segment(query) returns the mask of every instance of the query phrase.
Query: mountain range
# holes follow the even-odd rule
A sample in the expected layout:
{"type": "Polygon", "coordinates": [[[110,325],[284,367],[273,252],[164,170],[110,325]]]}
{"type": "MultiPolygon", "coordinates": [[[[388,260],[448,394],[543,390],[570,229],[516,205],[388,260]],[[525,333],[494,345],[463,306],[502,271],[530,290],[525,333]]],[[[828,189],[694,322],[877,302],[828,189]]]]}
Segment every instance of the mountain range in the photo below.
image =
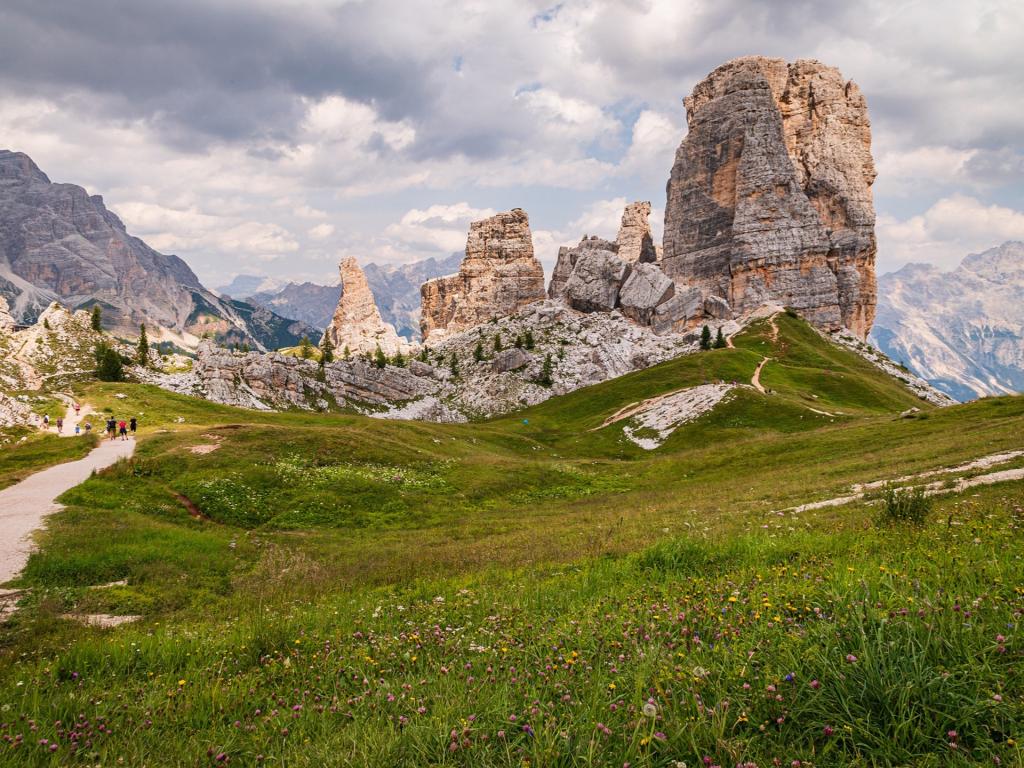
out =
{"type": "Polygon", "coordinates": [[[911,264],[879,278],[877,317],[869,340],[895,361],[899,361],[939,389],[959,400],[1024,391],[1024,242],[1010,241],[989,250],[967,256],[956,269],[947,272],[928,264],[911,264]]]}
{"type": "Polygon", "coordinates": [[[189,266],[179,257],[160,253],[127,232],[121,220],[105,207],[102,197],[73,184],[54,183],[25,153],[0,150],[0,294],[8,300],[14,320],[31,324],[54,300],[74,310],[100,304],[107,329],[120,333],[136,335],[140,324],[147,323],[151,338],[193,346],[203,334],[229,344],[247,344],[268,349],[293,344],[311,330],[301,322],[282,317],[260,305],[220,297],[204,287],[189,266]]]}
{"type": "MultiPolygon", "coordinates": [[[[430,258],[402,265],[381,265],[374,263],[363,265],[363,270],[384,321],[393,325],[398,334],[412,340],[420,339],[420,286],[428,280],[453,273],[458,270],[463,254],[454,253],[443,259],[430,258]]],[[[277,285],[268,277],[242,274],[237,276],[228,284],[217,289],[222,296],[237,296],[247,302],[261,306],[280,315],[301,321],[321,330],[329,325],[341,295],[341,285],[326,286],[310,282],[277,285]]]]}

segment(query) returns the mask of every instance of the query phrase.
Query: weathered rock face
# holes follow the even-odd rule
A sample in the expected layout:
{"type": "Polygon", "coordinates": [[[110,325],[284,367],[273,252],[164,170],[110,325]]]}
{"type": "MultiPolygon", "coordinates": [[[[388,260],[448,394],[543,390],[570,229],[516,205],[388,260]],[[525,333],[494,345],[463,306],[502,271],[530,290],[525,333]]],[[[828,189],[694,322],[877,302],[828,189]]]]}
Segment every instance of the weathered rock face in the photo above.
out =
{"type": "Polygon", "coordinates": [[[689,133],[677,151],[668,187],[662,267],[679,284],[688,284],[725,299],[737,314],[772,301],[791,306],[820,328],[833,329],[846,326],[863,338],[870,331],[876,305],[874,213],[870,188],[876,175],[870,151],[870,127],[865,100],[854,82],[844,80],[837,69],[815,62],[750,57],[733,60],[712,72],[686,100],[689,133]]]}
{"type": "Polygon", "coordinates": [[[471,224],[464,258],[457,274],[428,281],[421,288],[421,327],[424,339],[439,332],[456,333],[496,318],[510,315],[525,305],[544,298],[544,269],[535,257],[527,214],[519,208],[471,224]]]}
{"type": "Polygon", "coordinates": [[[343,259],[339,267],[342,292],[333,318],[325,333],[339,354],[347,348],[352,355],[373,354],[378,347],[390,358],[400,351],[404,354],[409,346],[399,338],[393,326],[384,323],[364,274],[355,258],[343,259]]]}
{"type": "Polygon", "coordinates": [[[619,296],[620,308],[624,315],[644,325],[651,325],[655,309],[673,297],[676,285],[658,267],[650,263],[640,262],[633,264],[629,275],[623,284],[619,296]]]}
{"type": "Polygon", "coordinates": [[[639,262],[654,263],[657,259],[657,254],[651,233],[649,218],[651,211],[651,202],[641,201],[628,204],[624,210],[616,241],[620,258],[632,263],[639,262]]]}
{"type": "Polygon", "coordinates": [[[273,347],[295,344],[305,330],[293,322],[242,302],[221,299],[203,287],[194,273],[180,258],[155,251],[139,239],[128,234],[121,220],[104,206],[103,198],[75,185],[52,183],[27,155],[0,149],[0,292],[10,301],[11,314],[20,322],[31,323],[55,300],[75,310],[98,302],[103,306],[105,327],[126,334],[136,334],[140,323],[147,322],[153,340],[157,326],[182,336],[178,342],[195,342],[206,331],[228,342],[273,347]]]}
{"type": "Polygon", "coordinates": [[[15,325],[15,322],[9,311],[9,306],[6,300],[3,296],[0,296],[0,332],[9,332],[13,330],[15,325]]]}
{"type": "Polygon", "coordinates": [[[572,259],[573,270],[565,285],[565,297],[570,306],[577,310],[586,312],[599,311],[609,311],[617,306],[620,289],[630,270],[629,264],[618,257],[616,244],[594,237],[583,239],[572,259]]]}

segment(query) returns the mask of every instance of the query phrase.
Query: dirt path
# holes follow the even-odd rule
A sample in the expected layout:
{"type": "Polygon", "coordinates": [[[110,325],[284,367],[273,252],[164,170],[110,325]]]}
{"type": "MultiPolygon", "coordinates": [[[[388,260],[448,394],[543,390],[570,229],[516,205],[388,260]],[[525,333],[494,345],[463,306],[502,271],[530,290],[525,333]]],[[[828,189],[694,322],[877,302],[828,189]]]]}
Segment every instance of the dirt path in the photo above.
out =
{"type": "Polygon", "coordinates": [[[751,379],[751,384],[756,390],[762,394],[766,394],[766,391],[760,382],[760,376],[763,368],[766,363],[773,358],[768,357],[764,357],[757,367],[751,379]]]}
{"type": "MultiPolygon", "coordinates": [[[[55,418],[51,419],[50,426],[46,431],[52,434],[56,434],[61,437],[75,437],[75,426],[84,423],[89,415],[94,413],[90,405],[80,405],[80,413],[76,415],[74,410],[74,406],[77,401],[69,395],[57,393],[55,396],[66,404],[66,411],[63,417],[63,426],[62,431],[58,432],[55,418]]],[[[84,425],[81,431],[84,435],[84,425]]]]}
{"type": "Polygon", "coordinates": [[[54,500],[64,492],[88,479],[92,472],[110,466],[119,459],[133,455],[136,440],[126,440],[103,441],[83,459],[54,466],[32,475],[0,492],[0,584],[10,580],[24,568],[32,548],[31,533],[41,526],[46,516],[61,508],[54,500]]]}

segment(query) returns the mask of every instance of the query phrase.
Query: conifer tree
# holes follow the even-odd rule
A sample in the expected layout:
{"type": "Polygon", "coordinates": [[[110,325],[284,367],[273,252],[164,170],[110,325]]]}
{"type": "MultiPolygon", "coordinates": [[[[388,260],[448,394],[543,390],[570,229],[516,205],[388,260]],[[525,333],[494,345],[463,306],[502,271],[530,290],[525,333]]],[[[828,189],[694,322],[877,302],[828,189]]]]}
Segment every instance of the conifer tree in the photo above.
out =
{"type": "Polygon", "coordinates": [[[553,382],[552,376],[553,370],[553,364],[551,355],[549,352],[545,357],[538,382],[541,386],[550,387],[553,382]]]}
{"type": "Polygon", "coordinates": [[[457,377],[459,373],[457,356],[453,350],[450,361],[450,370],[453,377],[457,377]]]}
{"type": "Polygon", "coordinates": [[[501,352],[503,348],[502,341],[500,333],[495,335],[494,342],[494,352],[501,352]]]}
{"type": "Polygon", "coordinates": [[[484,358],[484,352],[482,342],[478,340],[473,353],[473,357],[476,362],[481,362],[484,358]]]}
{"type": "Polygon", "coordinates": [[[122,360],[120,354],[108,344],[102,343],[96,345],[94,353],[97,367],[95,373],[96,377],[102,381],[115,382],[122,381],[124,377],[122,360]]]}
{"type": "Polygon", "coordinates": [[[711,349],[712,339],[710,328],[706,325],[704,325],[702,330],[700,342],[700,349],[705,351],[711,349]]]}
{"type": "Polygon", "coordinates": [[[377,344],[375,349],[373,361],[375,366],[380,369],[383,369],[387,364],[387,359],[379,344],[377,344]]]}
{"type": "Polygon", "coordinates": [[[140,366],[147,367],[149,360],[149,344],[145,325],[143,322],[140,326],[140,335],[137,344],[137,362],[140,366]]]}
{"type": "Polygon", "coordinates": [[[534,349],[535,342],[532,330],[528,329],[525,331],[524,344],[526,349],[530,350],[534,349]]]}
{"type": "Polygon", "coordinates": [[[405,367],[406,363],[405,357],[400,350],[397,351],[392,360],[392,365],[399,367],[405,367]]]}
{"type": "Polygon", "coordinates": [[[328,334],[325,334],[321,343],[321,351],[320,364],[321,368],[325,366],[329,363],[333,362],[334,358],[334,348],[328,334]]]}
{"type": "Polygon", "coordinates": [[[299,350],[300,357],[305,360],[312,358],[312,345],[308,335],[304,335],[300,341],[299,350]]]}
{"type": "Polygon", "coordinates": [[[91,329],[97,332],[102,332],[102,307],[98,304],[94,304],[91,311],[91,329]]]}
{"type": "Polygon", "coordinates": [[[719,327],[717,333],[713,346],[716,349],[725,348],[727,347],[727,343],[724,337],[721,327],[719,327]]]}

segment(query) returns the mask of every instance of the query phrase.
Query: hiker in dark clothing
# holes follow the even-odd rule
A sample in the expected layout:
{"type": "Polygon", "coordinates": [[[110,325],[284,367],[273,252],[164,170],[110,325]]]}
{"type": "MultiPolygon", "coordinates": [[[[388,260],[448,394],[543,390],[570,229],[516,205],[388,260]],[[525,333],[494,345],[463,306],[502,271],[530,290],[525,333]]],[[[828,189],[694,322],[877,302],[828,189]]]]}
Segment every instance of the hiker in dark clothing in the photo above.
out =
{"type": "Polygon", "coordinates": [[[115,439],[116,435],[117,425],[116,421],[112,416],[106,421],[106,430],[108,435],[111,440],[115,439]]]}
{"type": "Polygon", "coordinates": [[[137,430],[137,417],[131,417],[129,424],[129,428],[132,435],[134,437],[137,430]]]}

